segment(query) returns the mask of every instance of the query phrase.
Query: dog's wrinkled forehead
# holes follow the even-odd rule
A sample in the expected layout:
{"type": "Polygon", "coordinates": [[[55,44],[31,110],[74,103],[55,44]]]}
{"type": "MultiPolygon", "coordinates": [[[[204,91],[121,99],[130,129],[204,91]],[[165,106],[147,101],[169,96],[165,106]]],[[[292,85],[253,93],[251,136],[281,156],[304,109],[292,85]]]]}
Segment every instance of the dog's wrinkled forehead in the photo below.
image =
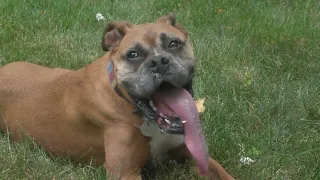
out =
{"type": "Polygon", "coordinates": [[[151,49],[159,45],[163,41],[167,38],[177,38],[181,40],[181,41],[185,41],[187,38],[184,34],[177,29],[173,27],[166,24],[158,24],[152,23],[154,24],[144,24],[138,25],[127,33],[119,44],[119,48],[117,48],[121,51],[124,51],[131,48],[135,46],[141,46],[146,49],[151,49]]]}
{"type": "Polygon", "coordinates": [[[159,45],[162,40],[166,38],[177,38],[184,42],[188,36],[186,29],[176,22],[175,14],[170,13],[169,15],[163,16],[157,19],[155,23],[151,23],[141,24],[137,25],[127,21],[113,21],[108,23],[103,34],[102,43],[102,49],[106,51],[119,51],[117,50],[124,51],[134,46],[142,46],[147,49],[159,45]]]}

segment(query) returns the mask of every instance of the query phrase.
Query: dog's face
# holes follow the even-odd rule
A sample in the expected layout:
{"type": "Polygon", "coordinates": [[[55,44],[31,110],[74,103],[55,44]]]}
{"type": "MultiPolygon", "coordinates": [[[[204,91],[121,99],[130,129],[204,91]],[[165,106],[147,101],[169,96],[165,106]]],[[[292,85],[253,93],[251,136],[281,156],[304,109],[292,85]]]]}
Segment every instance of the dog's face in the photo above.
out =
{"type": "MultiPolygon", "coordinates": [[[[115,21],[108,24],[103,36],[102,45],[103,49],[110,52],[110,57],[114,64],[118,82],[133,97],[143,100],[148,103],[158,91],[164,92],[168,89],[175,87],[181,87],[186,88],[191,94],[192,88],[192,79],[194,72],[195,61],[192,46],[188,40],[188,36],[186,30],[182,26],[177,23],[173,13],[167,16],[161,17],[154,23],[135,25],[125,21],[115,21]]],[[[150,108],[157,111],[155,103],[151,102],[150,108]]]]}

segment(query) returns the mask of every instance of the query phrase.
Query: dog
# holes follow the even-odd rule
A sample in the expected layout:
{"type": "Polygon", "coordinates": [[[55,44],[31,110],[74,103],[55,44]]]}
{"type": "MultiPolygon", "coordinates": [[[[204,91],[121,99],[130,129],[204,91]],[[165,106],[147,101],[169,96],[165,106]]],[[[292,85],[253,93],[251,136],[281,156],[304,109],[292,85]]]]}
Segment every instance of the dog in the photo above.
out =
{"type": "Polygon", "coordinates": [[[127,21],[112,21],[106,25],[101,44],[105,54],[85,67],[75,71],[57,68],[49,68],[26,62],[13,62],[0,68],[0,130],[14,141],[19,142],[26,136],[30,137],[40,146],[55,157],[68,157],[74,161],[93,162],[97,164],[104,164],[106,171],[116,178],[128,180],[141,179],[141,170],[150,161],[152,165],[170,158],[180,162],[188,160],[195,160],[200,174],[212,179],[230,180],[234,178],[216,161],[209,157],[207,147],[202,134],[199,119],[193,99],[192,82],[195,66],[195,59],[192,46],[188,39],[187,30],[177,22],[174,14],[170,13],[157,19],[154,23],[141,24],[137,25],[127,21]]]}

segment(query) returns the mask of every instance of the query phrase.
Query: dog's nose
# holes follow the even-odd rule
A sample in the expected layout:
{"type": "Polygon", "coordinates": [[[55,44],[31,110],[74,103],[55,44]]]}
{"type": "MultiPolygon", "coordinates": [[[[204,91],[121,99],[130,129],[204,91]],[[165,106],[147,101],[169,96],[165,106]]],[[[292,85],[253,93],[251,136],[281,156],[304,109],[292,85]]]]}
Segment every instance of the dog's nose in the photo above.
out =
{"type": "Polygon", "coordinates": [[[151,67],[152,72],[157,73],[163,74],[163,73],[167,71],[169,62],[170,62],[169,58],[165,56],[159,55],[158,56],[154,56],[151,60],[150,65],[150,69],[151,67]]]}

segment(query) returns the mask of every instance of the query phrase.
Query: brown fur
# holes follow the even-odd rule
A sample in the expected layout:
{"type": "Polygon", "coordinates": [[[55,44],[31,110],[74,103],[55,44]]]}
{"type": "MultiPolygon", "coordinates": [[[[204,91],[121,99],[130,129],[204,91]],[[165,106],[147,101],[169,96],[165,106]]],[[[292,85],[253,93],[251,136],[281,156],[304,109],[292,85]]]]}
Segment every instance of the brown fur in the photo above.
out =
{"type": "MultiPolygon", "coordinates": [[[[16,62],[3,66],[0,70],[0,130],[8,135],[13,141],[20,141],[25,134],[33,138],[35,142],[56,157],[69,157],[75,161],[79,160],[88,162],[93,159],[97,164],[104,164],[107,171],[122,179],[141,179],[139,171],[146,163],[150,156],[149,138],[143,136],[137,127],[142,124],[143,120],[140,116],[132,114],[134,106],[118,96],[110,86],[106,71],[107,64],[110,59],[117,60],[119,55],[110,51],[86,67],[75,71],[64,69],[52,69],[25,62],[16,62]]],[[[146,29],[151,29],[157,34],[165,30],[178,35],[179,30],[164,23],[144,24],[146,29]]],[[[233,178],[218,163],[210,158],[210,169],[217,174],[219,178],[228,180],[233,178]]],[[[118,47],[118,52],[122,52],[134,39],[143,41],[145,32],[138,31],[134,36],[127,38],[122,47],[118,47]]],[[[174,156],[184,159],[192,158],[184,146],[171,151],[174,156]]],[[[127,31],[134,31],[119,24],[115,23],[110,26],[108,31],[120,29],[127,31]]],[[[104,49],[109,50],[116,47],[118,42],[114,41],[111,46],[104,46],[104,49]]],[[[123,36],[124,32],[112,32],[117,36],[123,36]]],[[[126,22],[131,28],[136,26],[126,22]]],[[[153,36],[150,36],[148,41],[151,41],[153,36]]]]}

